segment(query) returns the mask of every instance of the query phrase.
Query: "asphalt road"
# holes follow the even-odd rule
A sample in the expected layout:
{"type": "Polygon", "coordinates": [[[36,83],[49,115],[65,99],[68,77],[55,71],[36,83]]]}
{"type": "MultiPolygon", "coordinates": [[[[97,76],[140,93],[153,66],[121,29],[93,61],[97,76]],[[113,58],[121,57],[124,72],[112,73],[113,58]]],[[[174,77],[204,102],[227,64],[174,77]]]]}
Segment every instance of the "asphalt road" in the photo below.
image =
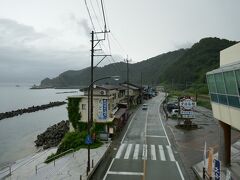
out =
{"type": "Polygon", "coordinates": [[[161,179],[166,180],[183,180],[184,178],[183,174],[178,161],[176,157],[177,152],[172,147],[162,122],[160,112],[159,114],[160,105],[164,98],[164,94],[159,94],[158,96],[148,101],[147,102],[148,106],[148,110],[142,110],[140,107],[133,116],[121,141],[121,143],[114,156],[103,178],[105,180],[157,180],[161,179]]]}

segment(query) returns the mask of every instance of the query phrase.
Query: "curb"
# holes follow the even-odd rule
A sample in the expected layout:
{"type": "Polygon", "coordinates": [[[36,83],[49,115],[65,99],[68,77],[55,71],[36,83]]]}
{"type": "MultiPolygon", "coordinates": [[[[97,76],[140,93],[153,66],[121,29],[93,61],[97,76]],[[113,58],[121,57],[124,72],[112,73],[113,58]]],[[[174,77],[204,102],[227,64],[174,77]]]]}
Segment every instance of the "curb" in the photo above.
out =
{"type": "Polygon", "coordinates": [[[95,171],[98,167],[99,165],[103,160],[106,156],[109,151],[110,151],[111,147],[111,142],[103,155],[97,163],[93,168],[89,175],[87,176],[87,180],[89,180],[91,178],[95,171]]]}

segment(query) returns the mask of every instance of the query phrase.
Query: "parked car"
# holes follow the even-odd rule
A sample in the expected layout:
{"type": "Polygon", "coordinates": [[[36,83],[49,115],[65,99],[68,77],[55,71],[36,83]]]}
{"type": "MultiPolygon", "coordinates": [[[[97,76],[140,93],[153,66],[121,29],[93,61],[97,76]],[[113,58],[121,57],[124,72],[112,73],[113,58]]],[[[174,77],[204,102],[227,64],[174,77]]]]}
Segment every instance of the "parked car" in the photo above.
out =
{"type": "Polygon", "coordinates": [[[148,105],[147,104],[143,104],[142,106],[142,110],[147,110],[148,109],[148,105]]]}
{"type": "Polygon", "coordinates": [[[176,115],[176,117],[179,113],[179,109],[172,109],[171,115],[173,116],[176,115]]]}
{"type": "Polygon", "coordinates": [[[173,109],[178,109],[179,108],[178,105],[177,105],[174,103],[169,103],[168,102],[167,107],[168,112],[172,112],[173,109]]]}

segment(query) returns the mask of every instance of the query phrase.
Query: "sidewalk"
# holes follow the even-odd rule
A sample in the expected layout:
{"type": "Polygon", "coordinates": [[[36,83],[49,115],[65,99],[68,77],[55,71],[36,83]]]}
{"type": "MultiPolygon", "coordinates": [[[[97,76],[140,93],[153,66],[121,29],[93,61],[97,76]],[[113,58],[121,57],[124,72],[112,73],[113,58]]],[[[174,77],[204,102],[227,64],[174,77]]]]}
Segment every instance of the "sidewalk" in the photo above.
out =
{"type": "MultiPolygon", "coordinates": [[[[232,180],[239,180],[240,178],[240,140],[233,144],[232,143],[231,150],[231,167],[230,167],[227,169],[231,171],[231,174],[232,180]]],[[[203,160],[192,167],[195,173],[202,179],[203,171],[203,160]]],[[[226,167],[221,166],[221,179],[225,179],[226,177],[226,167]]],[[[218,153],[216,153],[215,155],[214,153],[214,158],[216,158],[218,157],[218,153]]],[[[207,160],[206,162],[208,162],[207,160]]],[[[214,168],[214,165],[213,166],[214,168]]]]}
{"type": "MultiPolygon", "coordinates": [[[[72,153],[65,156],[56,160],[55,164],[54,166],[54,162],[47,164],[43,163],[47,156],[52,153],[56,152],[57,148],[53,148],[43,153],[43,152],[39,153],[32,157],[28,157],[21,160],[12,166],[12,175],[5,178],[7,180],[13,180],[18,179],[16,180],[29,179],[33,180],[52,179],[57,179],[55,180],[64,179],[79,180],[81,175],[83,180],[87,179],[86,171],[87,165],[87,149],[81,149],[73,154],[72,153]],[[37,167],[37,174],[36,171],[36,165],[37,167]]],[[[91,168],[90,173],[96,166],[100,161],[104,155],[111,143],[107,143],[96,149],[91,149],[91,168]],[[94,163],[94,167],[92,167],[92,159],[94,163]]],[[[4,170],[0,172],[0,179],[3,178],[5,174],[1,174],[4,170]]]]}

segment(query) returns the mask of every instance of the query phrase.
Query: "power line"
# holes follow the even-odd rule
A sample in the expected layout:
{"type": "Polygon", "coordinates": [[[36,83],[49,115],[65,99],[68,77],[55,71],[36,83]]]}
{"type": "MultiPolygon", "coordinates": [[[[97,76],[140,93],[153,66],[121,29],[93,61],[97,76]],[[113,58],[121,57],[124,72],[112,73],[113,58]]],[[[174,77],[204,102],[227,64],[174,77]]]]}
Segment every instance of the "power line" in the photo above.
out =
{"type": "Polygon", "coordinates": [[[99,26],[101,31],[103,31],[102,27],[101,26],[98,18],[95,10],[93,6],[92,0],[90,0],[90,3],[94,14],[99,26]]]}

